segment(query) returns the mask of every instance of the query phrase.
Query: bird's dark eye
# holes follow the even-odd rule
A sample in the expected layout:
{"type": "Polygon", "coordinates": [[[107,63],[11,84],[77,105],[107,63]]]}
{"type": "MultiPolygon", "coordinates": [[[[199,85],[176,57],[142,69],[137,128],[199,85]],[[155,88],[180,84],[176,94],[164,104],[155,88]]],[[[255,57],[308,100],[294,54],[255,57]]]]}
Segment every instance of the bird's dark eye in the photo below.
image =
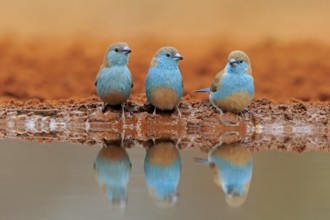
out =
{"type": "Polygon", "coordinates": [[[243,60],[240,60],[239,63],[243,63],[243,60]]]}
{"type": "Polygon", "coordinates": [[[118,52],[120,50],[117,48],[115,48],[115,52],[118,52]]]}
{"type": "Polygon", "coordinates": [[[170,57],[170,54],[166,54],[167,57],[170,57]]]}

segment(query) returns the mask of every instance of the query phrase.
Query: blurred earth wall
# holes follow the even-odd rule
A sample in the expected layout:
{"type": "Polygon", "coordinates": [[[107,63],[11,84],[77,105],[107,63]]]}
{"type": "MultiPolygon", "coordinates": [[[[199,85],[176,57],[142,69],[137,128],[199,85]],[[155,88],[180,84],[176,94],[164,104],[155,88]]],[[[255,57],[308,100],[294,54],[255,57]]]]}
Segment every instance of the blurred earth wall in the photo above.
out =
{"type": "Polygon", "coordinates": [[[177,47],[184,58],[180,65],[184,81],[184,93],[193,97],[206,98],[208,95],[192,94],[193,90],[209,86],[217,72],[224,67],[229,51],[239,49],[243,50],[250,56],[256,87],[256,96],[280,100],[295,98],[306,100],[330,100],[330,13],[330,1],[324,0],[281,1],[259,0],[244,1],[204,0],[176,1],[172,0],[164,1],[131,0],[121,1],[107,0],[83,1],[73,0],[69,1],[14,0],[0,2],[0,100],[37,98],[41,100],[91,96],[95,94],[94,81],[106,49],[112,43],[118,41],[126,41],[133,51],[130,57],[129,67],[132,73],[135,84],[133,94],[144,93],[144,82],[152,55],[162,46],[171,45],[177,47]]]}

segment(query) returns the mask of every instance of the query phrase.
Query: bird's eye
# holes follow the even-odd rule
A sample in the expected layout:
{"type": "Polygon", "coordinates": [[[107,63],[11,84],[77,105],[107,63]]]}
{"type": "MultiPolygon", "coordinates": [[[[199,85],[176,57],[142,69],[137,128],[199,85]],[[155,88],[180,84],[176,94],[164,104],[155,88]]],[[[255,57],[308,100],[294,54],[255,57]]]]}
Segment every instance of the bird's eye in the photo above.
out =
{"type": "Polygon", "coordinates": [[[240,60],[239,63],[243,63],[243,60],[240,60]]]}
{"type": "Polygon", "coordinates": [[[167,57],[170,57],[170,54],[166,54],[167,57]]]}
{"type": "Polygon", "coordinates": [[[117,48],[115,48],[115,52],[118,52],[120,50],[117,48]]]}

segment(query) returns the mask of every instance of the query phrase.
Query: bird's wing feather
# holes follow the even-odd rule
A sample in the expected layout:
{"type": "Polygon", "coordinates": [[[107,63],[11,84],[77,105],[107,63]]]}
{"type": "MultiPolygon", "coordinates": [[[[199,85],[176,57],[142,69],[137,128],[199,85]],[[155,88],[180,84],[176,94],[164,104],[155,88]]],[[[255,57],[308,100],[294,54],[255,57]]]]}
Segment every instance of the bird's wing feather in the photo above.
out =
{"type": "Polygon", "coordinates": [[[95,81],[94,85],[95,83],[95,88],[97,85],[98,77],[96,77],[95,81]]]}
{"type": "Polygon", "coordinates": [[[225,72],[224,70],[221,70],[216,76],[213,81],[211,85],[210,90],[212,92],[216,92],[218,90],[220,82],[225,72]]]}
{"type": "Polygon", "coordinates": [[[209,93],[210,92],[210,88],[205,88],[203,89],[195,90],[192,92],[208,92],[209,93]]]}
{"type": "Polygon", "coordinates": [[[101,66],[99,71],[96,77],[95,81],[94,85],[95,83],[95,86],[97,86],[97,82],[101,71],[102,70],[102,66],[101,66]]]}

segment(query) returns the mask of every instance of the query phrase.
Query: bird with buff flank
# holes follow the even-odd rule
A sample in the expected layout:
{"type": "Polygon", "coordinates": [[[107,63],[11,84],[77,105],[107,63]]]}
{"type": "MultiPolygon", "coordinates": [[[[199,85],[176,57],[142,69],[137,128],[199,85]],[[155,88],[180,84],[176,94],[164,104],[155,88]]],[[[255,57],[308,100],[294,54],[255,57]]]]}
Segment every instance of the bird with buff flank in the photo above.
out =
{"type": "Polygon", "coordinates": [[[126,208],[127,200],[127,188],[130,176],[132,165],[128,154],[125,149],[124,140],[103,140],[103,148],[99,152],[97,156],[94,164],[94,168],[96,173],[97,180],[99,185],[102,190],[103,195],[107,203],[111,203],[115,207],[122,209],[126,208]]]}
{"type": "Polygon", "coordinates": [[[144,163],[144,170],[146,183],[151,197],[155,202],[155,204],[161,207],[173,207],[178,200],[178,196],[177,189],[180,179],[181,171],[181,159],[180,152],[177,148],[176,144],[173,140],[165,139],[158,139],[153,142],[148,147],[145,158],[144,163]]]}
{"type": "Polygon", "coordinates": [[[180,117],[181,117],[181,113],[178,107],[178,105],[181,99],[183,91],[183,83],[181,74],[178,66],[178,62],[184,58],[179,54],[177,49],[173,47],[161,47],[156,53],[152,59],[149,71],[148,72],[145,85],[146,91],[146,95],[149,103],[155,107],[154,112],[154,116],[156,113],[156,108],[163,110],[172,110],[176,108],[180,117]]]}
{"type": "Polygon", "coordinates": [[[130,71],[127,66],[129,57],[131,51],[127,44],[119,42],[112,45],[110,47],[106,52],[104,56],[103,63],[101,66],[95,82],[96,90],[97,94],[101,99],[104,103],[103,112],[104,114],[108,105],[112,106],[117,105],[122,105],[122,119],[125,120],[124,104],[130,96],[131,90],[133,87],[133,82],[132,77],[130,71]]]}
{"type": "Polygon", "coordinates": [[[252,76],[252,71],[250,62],[248,56],[243,52],[237,50],[230,53],[228,57],[228,62],[223,70],[218,73],[212,83],[210,88],[203,89],[194,91],[197,92],[210,92],[210,101],[222,115],[224,111],[229,112],[238,113],[242,112],[252,101],[254,97],[254,80],[252,76]]]}
{"type": "Polygon", "coordinates": [[[231,144],[224,144],[216,146],[209,152],[209,156],[208,160],[209,164],[213,177],[215,183],[220,186],[225,194],[225,198],[227,203],[231,206],[236,207],[240,206],[246,201],[249,190],[252,177],[253,165],[252,157],[249,151],[246,147],[239,143],[235,143],[231,144]]]}

